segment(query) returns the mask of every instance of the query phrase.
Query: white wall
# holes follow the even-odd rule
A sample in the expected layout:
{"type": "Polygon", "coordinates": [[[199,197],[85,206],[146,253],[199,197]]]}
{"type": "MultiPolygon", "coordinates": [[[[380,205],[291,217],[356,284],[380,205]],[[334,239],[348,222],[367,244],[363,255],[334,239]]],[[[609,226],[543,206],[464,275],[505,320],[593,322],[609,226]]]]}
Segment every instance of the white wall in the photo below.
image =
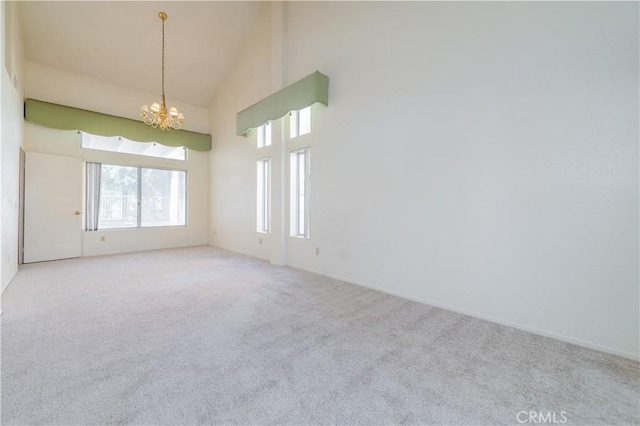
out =
{"type": "Polygon", "coordinates": [[[15,3],[2,2],[0,21],[2,25],[2,50],[1,83],[0,132],[1,136],[0,145],[0,196],[1,200],[0,219],[0,233],[1,237],[0,252],[0,262],[1,292],[3,292],[17,272],[18,264],[18,228],[19,206],[19,154],[22,141],[23,129],[22,108],[23,76],[23,49],[20,25],[15,3]]]}
{"type": "MultiPolygon", "coordinates": [[[[140,105],[161,101],[161,93],[151,93],[120,86],[111,83],[44,65],[31,61],[26,61],[25,68],[25,98],[30,98],[88,110],[136,120],[140,120],[140,105]]],[[[168,101],[185,115],[184,129],[202,133],[209,133],[208,109],[183,103],[172,101],[169,96],[168,101]]]]}
{"type": "Polygon", "coordinates": [[[212,135],[213,146],[210,158],[211,194],[210,243],[265,259],[269,259],[270,235],[256,234],[256,160],[266,156],[265,152],[256,152],[255,136],[247,138],[235,135],[235,113],[271,94],[270,21],[270,10],[266,6],[260,15],[223,87],[217,93],[210,109],[210,127],[216,131],[212,135]],[[262,237],[262,244],[258,244],[262,237]]]}
{"type": "MultiPolygon", "coordinates": [[[[585,3],[286,2],[286,75],[289,84],[317,69],[331,77],[329,108],[315,106],[311,135],[288,142],[288,150],[300,144],[312,149],[311,239],[287,239],[288,264],[480,317],[634,358],[639,358],[638,183],[639,47],[638,3],[585,3]]],[[[258,156],[253,139],[234,137],[235,113],[268,94],[269,61],[265,26],[251,37],[242,56],[210,110],[215,147],[211,158],[213,244],[264,258],[271,256],[257,245],[255,226],[255,160],[258,156]]]]}
{"type": "MultiPolygon", "coordinates": [[[[188,161],[170,160],[85,149],[80,148],[80,140],[77,131],[66,131],[49,128],[26,122],[24,134],[25,138],[24,145],[26,151],[73,157],[88,161],[110,164],[167,168],[187,171],[187,226],[104,230],[92,232],[82,232],[82,256],[88,256],[207,244],[209,191],[208,180],[208,152],[188,151],[188,161]]],[[[50,178],[55,179],[56,173],[53,169],[50,178]]]]}

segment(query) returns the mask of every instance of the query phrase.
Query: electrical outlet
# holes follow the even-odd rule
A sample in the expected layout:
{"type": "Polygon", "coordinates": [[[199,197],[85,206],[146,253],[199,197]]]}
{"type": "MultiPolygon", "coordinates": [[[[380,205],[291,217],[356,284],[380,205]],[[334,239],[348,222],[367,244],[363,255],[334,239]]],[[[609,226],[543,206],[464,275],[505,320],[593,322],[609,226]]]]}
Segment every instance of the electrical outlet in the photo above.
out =
{"type": "Polygon", "coordinates": [[[100,237],[100,241],[103,242],[106,240],[106,235],[105,237],[104,235],[100,237]]]}
{"type": "Polygon", "coordinates": [[[315,249],[315,254],[318,255],[320,254],[320,249],[318,248],[315,249]]]}
{"type": "Polygon", "coordinates": [[[262,238],[259,238],[259,244],[261,245],[263,241],[262,238]]]}

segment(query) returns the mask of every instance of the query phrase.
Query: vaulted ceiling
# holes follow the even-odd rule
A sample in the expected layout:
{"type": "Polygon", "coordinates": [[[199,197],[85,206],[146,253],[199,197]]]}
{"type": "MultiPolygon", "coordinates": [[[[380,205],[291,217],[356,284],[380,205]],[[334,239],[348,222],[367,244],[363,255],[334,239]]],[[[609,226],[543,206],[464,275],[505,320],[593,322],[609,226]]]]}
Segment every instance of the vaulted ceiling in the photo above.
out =
{"type": "Polygon", "coordinates": [[[198,106],[207,107],[237,56],[244,40],[262,9],[268,6],[268,2],[222,1],[30,1],[19,3],[19,12],[22,22],[26,59],[31,61],[131,88],[155,93],[161,90],[161,40],[162,22],[157,15],[160,10],[169,14],[165,26],[165,85],[167,97],[198,106]]]}

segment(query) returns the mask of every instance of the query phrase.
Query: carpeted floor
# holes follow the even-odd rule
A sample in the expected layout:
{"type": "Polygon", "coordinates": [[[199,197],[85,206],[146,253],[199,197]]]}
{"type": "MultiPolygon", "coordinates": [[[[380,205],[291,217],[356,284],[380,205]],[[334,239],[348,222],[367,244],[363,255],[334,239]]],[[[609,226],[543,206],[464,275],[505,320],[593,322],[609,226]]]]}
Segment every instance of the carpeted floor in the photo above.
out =
{"type": "Polygon", "coordinates": [[[273,266],[262,261],[210,247],[191,248],[68,260],[24,266],[2,297],[1,398],[1,424],[152,424],[156,425],[227,424],[517,424],[534,412],[535,418],[569,424],[640,424],[640,372],[638,363],[293,269],[273,266]]]}

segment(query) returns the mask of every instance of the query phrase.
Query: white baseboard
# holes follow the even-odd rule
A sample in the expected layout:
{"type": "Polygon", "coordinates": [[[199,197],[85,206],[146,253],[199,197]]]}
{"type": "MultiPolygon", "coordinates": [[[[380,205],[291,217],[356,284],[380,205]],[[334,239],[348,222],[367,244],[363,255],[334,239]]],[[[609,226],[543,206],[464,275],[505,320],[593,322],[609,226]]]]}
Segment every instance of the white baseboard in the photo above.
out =
{"type": "MultiPolygon", "coordinates": [[[[640,355],[603,346],[562,335],[534,328],[474,312],[456,308],[445,304],[386,289],[338,276],[317,271],[312,269],[291,265],[277,265],[290,267],[313,273],[354,285],[371,289],[377,291],[420,303],[454,312],[487,321],[550,338],[618,356],[636,361],[640,361],[640,355]]],[[[224,247],[218,246],[211,244],[211,245],[225,250],[232,251],[224,247]]],[[[246,256],[253,257],[257,259],[264,260],[244,253],[238,253],[246,256]]]]}
{"type": "Polygon", "coordinates": [[[309,269],[288,265],[291,267],[324,276],[351,284],[356,285],[409,300],[454,312],[464,315],[510,327],[542,336],[551,338],[595,350],[626,358],[636,361],[640,361],[640,355],[618,350],[584,341],[566,336],[526,326],[497,318],[470,311],[460,309],[441,303],[409,295],[403,293],[378,287],[365,283],[347,279],[309,269]]]}

